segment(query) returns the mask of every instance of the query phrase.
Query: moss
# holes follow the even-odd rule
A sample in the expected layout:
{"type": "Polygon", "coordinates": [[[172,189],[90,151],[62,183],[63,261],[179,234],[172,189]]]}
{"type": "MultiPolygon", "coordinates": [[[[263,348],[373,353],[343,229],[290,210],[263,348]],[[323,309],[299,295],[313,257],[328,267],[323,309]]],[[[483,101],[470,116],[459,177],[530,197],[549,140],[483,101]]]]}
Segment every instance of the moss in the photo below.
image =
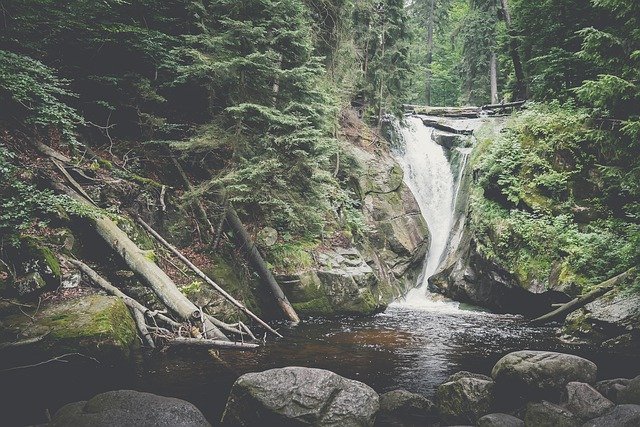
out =
{"type": "Polygon", "coordinates": [[[180,287],[180,291],[187,297],[194,294],[198,293],[202,291],[202,288],[203,282],[199,280],[196,280],[191,283],[187,285],[180,287]]]}
{"type": "Polygon", "coordinates": [[[292,303],[292,305],[299,315],[304,316],[318,316],[329,315],[334,312],[332,305],[325,294],[323,296],[304,302],[292,303]]]}
{"type": "Polygon", "coordinates": [[[113,170],[113,166],[112,162],[104,159],[98,159],[97,161],[100,166],[105,169],[110,171],[113,170]]]}

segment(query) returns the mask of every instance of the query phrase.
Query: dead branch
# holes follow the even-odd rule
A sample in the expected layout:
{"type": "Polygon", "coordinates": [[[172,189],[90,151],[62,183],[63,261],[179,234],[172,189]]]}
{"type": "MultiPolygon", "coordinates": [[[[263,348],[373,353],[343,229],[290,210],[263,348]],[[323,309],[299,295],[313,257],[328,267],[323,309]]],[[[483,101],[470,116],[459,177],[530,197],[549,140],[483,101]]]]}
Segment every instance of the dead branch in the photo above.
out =
{"type": "Polygon", "coordinates": [[[71,356],[78,356],[90,359],[97,363],[101,363],[97,359],[80,353],[67,353],[62,355],[40,362],[34,364],[24,365],[9,368],[0,370],[0,372],[4,372],[35,367],[54,362],[59,362],[68,363],[69,361],[64,358],[71,356]]]}
{"type": "Polygon", "coordinates": [[[169,339],[167,344],[175,346],[196,346],[227,349],[253,349],[259,347],[259,344],[249,343],[243,343],[228,341],[205,339],[189,338],[179,337],[177,338],[169,339]]]}
{"type": "Polygon", "coordinates": [[[272,328],[265,322],[249,310],[240,302],[228,293],[204,273],[173,246],[169,243],[158,233],[152,228],[141,218],[138,215],[136,218],[139,224],[157,240],[168,249],[198,276],[204,280],[226,299],[241,311],[277,336],[282,337],[279,333],[272,328]]]}

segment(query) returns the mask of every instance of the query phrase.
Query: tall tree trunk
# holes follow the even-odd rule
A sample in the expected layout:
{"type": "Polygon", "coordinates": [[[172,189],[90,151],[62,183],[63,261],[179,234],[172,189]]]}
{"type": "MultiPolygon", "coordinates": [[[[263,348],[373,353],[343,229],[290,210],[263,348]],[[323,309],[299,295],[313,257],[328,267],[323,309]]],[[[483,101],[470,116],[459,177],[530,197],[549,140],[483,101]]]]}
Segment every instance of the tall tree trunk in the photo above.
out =
{"type": "Polygon", "coordinates": [[[497,61],[497,56],[495,52],[496,51],[492,51],[490,61],[490,74],[491,96],[491,104],[496,104],[499,102],[498,97],[497,68],[498,70],[497,61]]]}
{"type": "Polygon", "coordinates": [[[516,86],[514,94],[514,101],[523,100],[527,99],[527,92],[528,92],[524,70],[518,49],[518,42],[512,31],[511,17],[507,0],[501,0],[502,14],[510,40],[509,45],[510,56],[511,56],[514,68],[514,72],[516,77],[516,86]]]}
{"type": "Polygon", "coordinates": [[[430,0],[429,11],[429,15],[427,25],[427,63],[425,92],[426,104],[428,106],[430,106],[432,102],[431,100],[432,82],[432,73],[431,69],[433,58],[433,50],[434,40],[433,40],[435,21],[435,4],[436,0],[430,0]]]}

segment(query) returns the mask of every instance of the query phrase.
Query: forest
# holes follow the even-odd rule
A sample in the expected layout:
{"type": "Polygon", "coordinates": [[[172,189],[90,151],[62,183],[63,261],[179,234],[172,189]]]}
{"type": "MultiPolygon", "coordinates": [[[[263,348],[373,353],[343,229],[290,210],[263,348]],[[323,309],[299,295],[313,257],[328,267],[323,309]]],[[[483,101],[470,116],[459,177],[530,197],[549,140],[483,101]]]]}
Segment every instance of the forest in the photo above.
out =
{"type": "Polygon", "coordinates": [[[613,419],[640,424],[640,378],[596,386],[613,378],[638,376],[640,340],[640,111],[640,4],[635,0],[0,0],[0,381],[16,391],[1,405],[8,425],[131,425],[255,425],[261,420],[270,425],[504,425],[479,422],[495,412],[532,425],[611,425],[613,419]],[[285,385],[311,382],[320,409],[255,409],[263,384],[285,385]],[[539,369],[551,378],[569,377],[563,384],[520,378],[503,366],[533,357],[524,351],[552,353],[559,361],[539,369]],[[131,415],[125,402],[140,399],[138,406],[167,407],[166,397],[129,395],[127,388],[181,398],[175,417],[160,409],[131,415]],[[585,392],[607,410],[585,414],[571,398],[585,392]],[[77,386],[54,391],[69,375],[86,378],[77,386]],[[74,401],[90,401],[82,409],[64,410],[74,401]],[[291,369],[259,377],[266,368],[291,369]],[[423,380],[403,379],[407,369],[423,380]],[[178,385],[181,372],[193,385],[178,385]]]}

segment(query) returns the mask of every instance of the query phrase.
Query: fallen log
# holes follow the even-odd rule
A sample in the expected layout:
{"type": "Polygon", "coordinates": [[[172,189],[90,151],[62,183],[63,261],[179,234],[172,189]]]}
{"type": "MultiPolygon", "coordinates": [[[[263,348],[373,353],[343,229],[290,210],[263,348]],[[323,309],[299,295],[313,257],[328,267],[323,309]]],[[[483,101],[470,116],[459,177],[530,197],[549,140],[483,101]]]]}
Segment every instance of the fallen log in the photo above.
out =
{"type": "MultiPolygon", "coordinates": [[[[130,269],[140,277],[155,293],[166,306],[184,320],[190,321],[199,318],[199,310],[187,297],[183,295],[169,276],[152,261],[145,256],[145,252],[140,249],[110,218],[103,214],[91,219],[91,224],[99,236],[116,252],[120,255],[130,269]]],[[[89,201],[75,191],[61,184],[53,183],[54,188],[63,192],[73,199],[82,204],[93,207],[89,201]]],[[[214,339],[229,339],[218,328],[205,318],[203,329],[211,334],[214,339]]],[[[50,156],[47,151],[52,149],[41,150],[45,155],[50,156]]],[[[80,185],[75,181],[73,187],[80,185]]]]}
{"type": "Polygon", "coordinates": [[[438,121],[432,119],[421,117],[421,119],[424,125],[439,130],[455,134],[464,135],[473,135],[473,129],[457,129],[451,126],[449,126],[438,121]]]}
{"type": "Polygon", "coordinates": [[[167,340],[167,344],[175,346],[195,346],[215,348],[248,350],[257,348],[260,345],[253,343],[245,343],[220,340],[206,339],[190,338],[178,337],[167,340]]]}
{"type": "Polygon", "coordinates": [[[526,101],[522,100],[524,101],[518,101],[505,103],[491,104],[483,105],[480,109],[484,111],[489,110],[511,108],[523,106],[526,102],[526,101]]]}
{"type": "Polygon", "coordinates": [[[569,314],[611,291],[622,281],[634,272],[634,268],[632,268],[602,283],[593,290],[579,297],[574,299],[558,308],[548,313],[530,321],[529,323],[534,326],[542,325],[565,317],[569,314]]]}
{"type": "Polygon", "coordinates": [[[172,245],[168,242],[141,218],[138,215],[136,218],[137,222],[159,242],[176,256],[190,269],[199,277],[209,284],[211,286],[220,294],[242,312],[254,320],[266,329],[279,337],[283,336],[272,328],[265,322],[247,308],[222,288],[191,262],[180,252],[172,245]]]}

